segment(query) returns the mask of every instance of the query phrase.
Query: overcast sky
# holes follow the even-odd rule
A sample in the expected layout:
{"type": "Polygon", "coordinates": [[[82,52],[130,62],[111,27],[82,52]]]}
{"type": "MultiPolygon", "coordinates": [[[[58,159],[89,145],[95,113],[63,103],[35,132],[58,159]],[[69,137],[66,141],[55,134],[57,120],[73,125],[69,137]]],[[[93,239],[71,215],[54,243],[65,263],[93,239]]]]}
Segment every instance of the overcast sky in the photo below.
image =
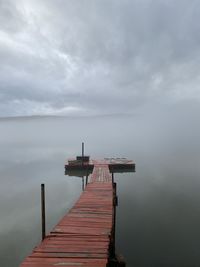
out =
{"type": "Polygon", "coordinates": [[[151,108],[158,109],[163,105],[200,104],[200,0],[76,0],[0,0],[0,116],[51,115],[72,115],[133,113],[151,108]]]}

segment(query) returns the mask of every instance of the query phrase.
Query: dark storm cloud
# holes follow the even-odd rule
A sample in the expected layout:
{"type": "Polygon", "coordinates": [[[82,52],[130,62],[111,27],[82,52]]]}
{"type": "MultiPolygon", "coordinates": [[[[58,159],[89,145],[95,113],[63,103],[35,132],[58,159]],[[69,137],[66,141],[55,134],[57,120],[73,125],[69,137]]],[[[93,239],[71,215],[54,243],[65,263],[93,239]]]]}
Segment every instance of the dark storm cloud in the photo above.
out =
{"type": "Polygon", "coordinates": [[[11,0],[0,2],[0,20],[1,24],[0,33],[0,78],[1,86],[0,95],[1,103],[0,112],[1,116],[12,115],[41,114],[64,114],[76,112],[84,114],[109,113],[121,112],[130,113],[146,105],[158,103],[174,103],[187,99],[199,99],[199,62],[200,54],[199,43],[200,39],[199,32],[199,17],[200,5],[199,1],[161,1],[139,0],[109,1],[57,1],[49,0],[37,1],[11,0]]]}

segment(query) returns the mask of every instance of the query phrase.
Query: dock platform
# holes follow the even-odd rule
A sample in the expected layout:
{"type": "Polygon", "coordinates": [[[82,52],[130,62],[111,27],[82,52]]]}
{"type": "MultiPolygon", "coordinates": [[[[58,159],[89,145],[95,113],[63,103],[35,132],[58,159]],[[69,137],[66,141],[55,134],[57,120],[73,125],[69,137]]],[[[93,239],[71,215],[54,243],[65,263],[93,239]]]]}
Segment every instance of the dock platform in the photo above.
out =
{"type": "MultiPolygon", "coordinates": [[[[125,266],[125,262],[117,260],[115,253],[115,229],[116,207],[116,185],[114,182],[112,172],[119,170],[128,171],[135,171],[135,164],[131,161],[119,159],[118,160],[110,159],[88,161],[83,164],[79,159],[76,161],[68,161],[76,165],[79,172],[82,166],[85,172],[85,164],[89,166],[93,173],[89,176],[88,183],[85,189],[76,203],[71,209],[45,238],[21,264],[20,267],[41,267],[64,266],[73,267],[77,266],[86,267],[100,267],[125,266]]],[[[65,172],[76,171],[76,168],[70,166],[70,164],[65,164],[65,172]]]]}

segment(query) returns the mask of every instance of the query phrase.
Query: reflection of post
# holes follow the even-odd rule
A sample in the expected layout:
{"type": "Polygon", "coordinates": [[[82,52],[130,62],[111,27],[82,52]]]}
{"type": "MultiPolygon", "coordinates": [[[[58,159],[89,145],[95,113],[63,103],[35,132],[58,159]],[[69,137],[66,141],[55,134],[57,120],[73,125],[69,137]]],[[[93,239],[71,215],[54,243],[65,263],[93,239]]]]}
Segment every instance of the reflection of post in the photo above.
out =
{"type": "Polygon", "coordinates": [[[45,238],[46,234],[46,224],[45,220],[46,222],[45,217],[45,185],[43,184],[41,184],[41,209],[42,225],[42,241],[45,238]]]}

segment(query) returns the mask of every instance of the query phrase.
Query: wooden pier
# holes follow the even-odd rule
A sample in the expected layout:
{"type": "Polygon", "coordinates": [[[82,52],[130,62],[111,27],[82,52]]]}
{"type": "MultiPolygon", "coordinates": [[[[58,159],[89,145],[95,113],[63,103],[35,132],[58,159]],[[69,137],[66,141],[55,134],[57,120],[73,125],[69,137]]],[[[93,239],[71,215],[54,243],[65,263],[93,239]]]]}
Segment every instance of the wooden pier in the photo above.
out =
{"type": "Polygon", "coordinates": [[[78,200],[73,207],[44,239],[23,262],[19,267],[40,267],[61,266],[76,267],[74,266],[89,267],[100,267],[125,266],[124,262],[115,255],[115,224],[117,199],[116,192],[116,184],[114,183],[113,172],[120,172],[135,171],[135,163],[126,159],[114,159],[108,158],[100,161],[87,158],[78,157],[74,160],[70,160],[65,166],[65,173],[68,174],[77,172],[81,178],[81,173],[87,176],[91,173],[89,177],[88,182],[83,192],[78,200]]]}

